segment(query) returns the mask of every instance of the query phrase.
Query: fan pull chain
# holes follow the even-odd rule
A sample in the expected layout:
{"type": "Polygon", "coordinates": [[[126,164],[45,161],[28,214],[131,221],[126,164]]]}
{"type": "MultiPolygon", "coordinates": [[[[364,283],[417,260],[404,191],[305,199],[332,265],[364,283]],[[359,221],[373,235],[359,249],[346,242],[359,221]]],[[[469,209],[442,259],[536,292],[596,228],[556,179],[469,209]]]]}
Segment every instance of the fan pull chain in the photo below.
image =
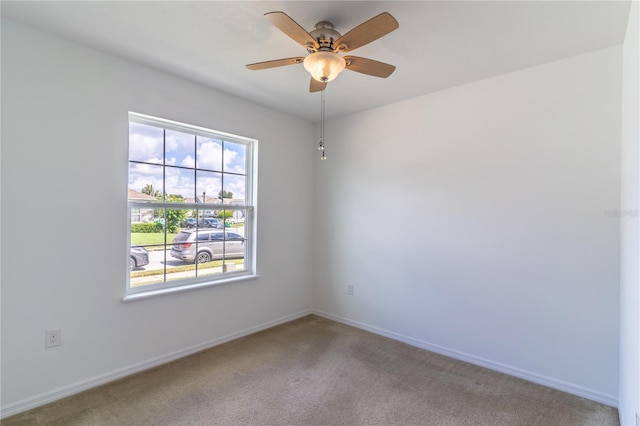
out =
{"type": "Polygon", "coordinates": [[[321,117],[320,140],[318,149],[321,151],[321,160],[326,160],[324,141],[325,119],[325,93],[324,88],[321,92],[321,117]]]}

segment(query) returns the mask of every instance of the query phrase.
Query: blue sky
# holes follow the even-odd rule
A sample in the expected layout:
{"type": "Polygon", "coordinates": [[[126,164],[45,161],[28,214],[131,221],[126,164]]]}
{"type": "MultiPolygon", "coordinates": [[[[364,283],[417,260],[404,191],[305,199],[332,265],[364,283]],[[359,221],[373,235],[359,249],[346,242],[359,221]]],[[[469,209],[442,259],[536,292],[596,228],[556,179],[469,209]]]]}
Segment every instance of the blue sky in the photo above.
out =
{"type": "Polygon", "coordinates": [[[162,190],[163,161],[168,166],[178,166],[187,168],[166,167],[166,193],[180,195],[186,198],[201,197],[204,190],[207,199],[217,196],[224,182],[224,190],[233,192],[233,198],[245,198],[246,145],[198,135],[189,134],[170,129],[166,129],[166,154],[163,150],[163,129],[131,121],[129,129],[129,160],[142,161],[151,164],[131,164],[129,170],[129,188],[138,191],[150,183],[156,190],[162,190]]]}

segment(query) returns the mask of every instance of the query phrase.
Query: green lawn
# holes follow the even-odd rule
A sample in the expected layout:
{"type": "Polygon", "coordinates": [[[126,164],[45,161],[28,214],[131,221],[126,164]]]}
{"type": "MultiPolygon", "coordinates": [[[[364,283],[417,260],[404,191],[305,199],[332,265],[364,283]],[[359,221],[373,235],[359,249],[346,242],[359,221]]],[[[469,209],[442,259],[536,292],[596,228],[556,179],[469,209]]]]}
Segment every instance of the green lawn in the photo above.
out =
{"type": "MultiPolygon", "coordinates": [[[[131,233],[131,245],[134,246],[160,245],[165,244],[164,235],[163,233],[131,233]]],[[[171,245],[172,242],[178,233],[167,233],[166,236],[167,240],[166,241],[167,245],[171,245]]],[[[233,228],[244,227],[244,223],[240,223],[238,224],[234,224],[230,227],[226,229],[232,231],[233,228]]]]}
{"type": "MultiPolygon", "coordinates": [[[[161,245],[165,244],[165,235],[162,233],[131,233],[131,245],[134,246],[161,245]]],[[[166,236],[166,242],[170,245],[175,237],[176,237],[177,233],[167,233],[166,236]]]]}
{"type": "MultiPolygon", "coordinates": [[[[205,263],[198,264],[198,269],[206,269],[223,266],[223,263],[229,264],[233,263],[242,265],[244,263],[244,259],[227,259],[223,262],[222,260],[217,260],[205,263]]],[[[144,270],[140,271],[131,271],[131,278],[136,278],[148,276],[160,276],[165,272],[162,270],[144,270]]],[[[195,264],[184,264],[186,265],[171,268],[166,270],[166,273],[169,274],[180,272],[190,271],[195,270],[196,266],[195,264]]]]}

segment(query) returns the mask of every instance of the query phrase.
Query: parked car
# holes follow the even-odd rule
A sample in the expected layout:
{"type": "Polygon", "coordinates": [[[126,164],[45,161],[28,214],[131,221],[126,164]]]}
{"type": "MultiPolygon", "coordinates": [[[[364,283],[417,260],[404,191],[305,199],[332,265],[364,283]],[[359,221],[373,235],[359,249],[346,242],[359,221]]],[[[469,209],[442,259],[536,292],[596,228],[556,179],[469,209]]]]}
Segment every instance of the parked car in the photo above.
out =
{"type": "Polygon", "coordinates": [[[192,218],[188,218],[183,221],[180,224],[181,227],[192,228],[196,227],[197,222],[196,219],[192,218]]]}
{"type": "Polygon", "coordinates": [[[130,248],[130,258],[129,262],[130,270],[134,270],[142,266],[149,264],[149,255],[147,250],[143,247],[138,246],[134,246],[130,248]]]}
{"type": "Polygon", "coordinates": [[[214,218],[205,218],[197,221],[198,228],[199,227],[205,227],[222,229],[225,226],[218,219],[214,218]]]}
{"type": "Polygon", "coordinates": [[[245,238],[236,233],[213,230],[183,230],[174,238],[171,253],[171,257],[190,263],[204,263],[215,259],[232,258],[244,258],[245,254],[245,238]]]}

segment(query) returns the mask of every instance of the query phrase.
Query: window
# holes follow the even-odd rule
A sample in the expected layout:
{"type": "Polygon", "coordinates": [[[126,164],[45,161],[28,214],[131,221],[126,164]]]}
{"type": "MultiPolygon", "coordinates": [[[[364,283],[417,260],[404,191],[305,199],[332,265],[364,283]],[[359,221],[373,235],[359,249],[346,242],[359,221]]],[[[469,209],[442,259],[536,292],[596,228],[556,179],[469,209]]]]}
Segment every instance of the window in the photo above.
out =
{"type": "Polygon", "coordinates": [[[128,175],[129,259],[129,272],[125,300],[215,284],[255,276],[255,157],[258,141],[198,127],[129,112],[129,171],[128,175]]]}

